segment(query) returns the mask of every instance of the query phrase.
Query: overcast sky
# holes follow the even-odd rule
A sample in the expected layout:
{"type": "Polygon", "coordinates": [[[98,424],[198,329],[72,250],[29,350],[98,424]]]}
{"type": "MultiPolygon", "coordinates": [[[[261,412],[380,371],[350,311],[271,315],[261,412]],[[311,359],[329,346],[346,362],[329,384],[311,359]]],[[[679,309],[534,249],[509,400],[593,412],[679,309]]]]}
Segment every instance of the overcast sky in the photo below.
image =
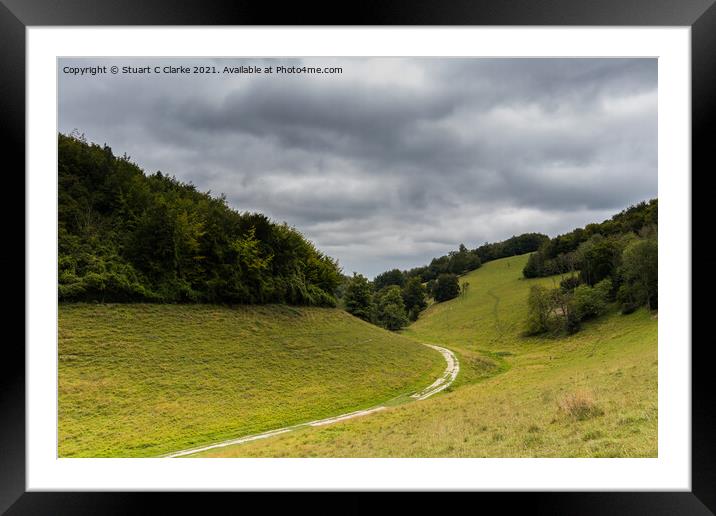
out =
{"type": "Polygon", "coordinates": [[[470,248],[525,232],[542,232],[553,236],[590,222],[601,221],[628,205],[657,196],[657,61],[653,59],[498,59],[350,58],[193,60],[185,59],[92,59],[62,59],[59,63],[59,132],[78,130],[90,141],[111,146],[116,155],[127,154],[149,174],[159,170],[214,194],[225,193],[230,206],[240,211],[259,211],[295,227],[331,257],[337,258],[345,273],[359,272],[371,277],[385,269],[418,267],[464,243],[470,248]],[[108,74],[77,76],[63,73],[64,66],[192,66],[197,64],[223,66],[342,66],[342,74],[305,75],[269,74],[108,74]]]}

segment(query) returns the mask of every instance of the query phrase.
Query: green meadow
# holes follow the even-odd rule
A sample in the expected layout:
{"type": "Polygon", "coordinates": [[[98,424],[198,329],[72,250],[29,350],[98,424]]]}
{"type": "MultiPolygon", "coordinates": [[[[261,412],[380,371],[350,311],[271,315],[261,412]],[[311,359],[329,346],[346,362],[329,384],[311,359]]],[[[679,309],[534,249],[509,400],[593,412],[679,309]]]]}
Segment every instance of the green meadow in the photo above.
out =
{"type": "Polygon", "coordinates": [[[208,305],[134,304],[59,304],[59,411],[58,448],[60,457],[140,457],[155,456],[374,406],[426,387],[445,370],[445,362],[439,353],[409,338],[382,330],[336,309],[292,307],[281,305],[227,307],[208,305]]]}
{"type": "Polygon", "coordinates": [[[529,286],[536,284],[558,286],[560,277],[525,279],[521,276],[527,254],[493,261],[460,278],[470,284],[465,294],[447,302],[432,305],[402,334],[414,340],[444,346],[456,352],[462,369],[455,383],[443,393],[425,400],[392,407],[379,413],[318,428],[305,428],[269,439],[212,450],[198,455],[209,457],[657,457],[657,421],[657,315],[642,308],[629,315],[620,315],[615,306],[604,316],[585,324],[580,333],[556,337],[525,337],[524,332],[529,286]]]}

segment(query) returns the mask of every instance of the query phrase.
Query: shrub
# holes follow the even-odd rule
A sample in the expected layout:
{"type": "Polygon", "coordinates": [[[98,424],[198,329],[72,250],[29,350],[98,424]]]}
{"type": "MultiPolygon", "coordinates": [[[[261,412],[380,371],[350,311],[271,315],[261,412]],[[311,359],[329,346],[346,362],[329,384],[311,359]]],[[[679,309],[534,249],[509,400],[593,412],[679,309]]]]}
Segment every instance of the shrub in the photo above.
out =
{"type": "Polygon", "coordinates": [[[408,319],[412,322],[416,321],[419,318],[420,310],[418,310],[414,307],[408,310],[408,319]]]}
{"type": "Polygon", "coordinates": [[[543,260],[541,254],[537,252],[530,254],[530,255],[526,264],[523,270],[523,276],[526,278],[534,278],[538,277],[542,275],[543,260]]]}
{"type": "Polygon", "coordinates": [[[539,285],[535,285],[531,287],[528,298],[528,313],[527,326],[526,330],[529,335],[534,335],[549,332],[556,332],[564,327],[564,313],[559,296],[561,293],[558,289],[551,290],[539,285]]]}
{"type": "Polygon", "coordinates": [[[611,280],[607,279],[592,287],[585,284],[580,284],[572,291],[563,288],[551,289],[536,285],[531,287],[528,302],[527,334],[532,335],[544,333],[557,333],[561,331],[572,333],[579,331],[583,320],[601,315],[606,311],[612,286],[611,280]]]}
{"type": "Polygon", "coordinates": [[[592,288],[587,285],[580,285],[574,289],[574,293],[572,299],[573,306],[572,311],[579,321],[601,315],[606,311],[609,293],[612,287],[611,279],[604,279],[592,288]]]}
{"type": "Polygon", "coordinates": [[[613,282],[609,277],[597,283],[593,288],[597,293],[598,297],[599,296],[603,299],[605,303],[609,302],[609,301],[614,299],[612,292],[613,292],[613,282]]]}
{"type": "Polygon", "coordinates": [[[564,322],[563,323],[565,331],[569,334],[577,333],[581,328],[581,323],[582,319],[576,310],[572,309],[567,312],[564,318],[564,322]]]}
{"type": "Polygon", "coordinates": [[[638,303],[628,302],[624,304],[623,304],[621,308],[620,313],[623,315],[627,315],[632,313],[636,311],[639,307],[638,303]]]}
{"type": "Polygon", "coordinates": [[[581,284],[579,277],[575,275],[576,276],[570,276],[561,280],[560,284],[560,288],[564,291],[571,292],[581,284]]]}
{"type": "Polygon", "coordinates": [[[566,394],[557,400],[558,408],[569,417],[579,420],[585,420],[597,416],[602,415],[603,411],[597,406],[592,393],[586,390],[580,390],[566,394]]]}

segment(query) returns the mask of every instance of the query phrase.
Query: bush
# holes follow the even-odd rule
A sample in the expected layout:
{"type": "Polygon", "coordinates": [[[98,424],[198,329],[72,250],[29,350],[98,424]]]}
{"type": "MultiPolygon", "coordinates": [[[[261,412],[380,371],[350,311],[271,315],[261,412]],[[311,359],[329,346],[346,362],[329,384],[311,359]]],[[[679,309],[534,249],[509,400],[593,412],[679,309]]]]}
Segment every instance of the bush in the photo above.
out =
{"type": "Polygon", "coordinates": [[[627,303],[622,305],[620,312],[623,315],[627,315],[632,313],[636,311],[639,307],[640,306],[636,303],[629,302],[627,303]]]}
{"type": "Polygon", "coordinates": [[[556,289],[549,289],[539,285],[535,285],[531,287],[528,298],[528,315],[526,333],[530,335],[535,335],[549,332],[553,333],[563,329],[565,325],[563,305],[561,297],[562,293],[556,289]]]}
{"type": "Polygon", "coordinates": [[[581,323],[582,319],[576,311],[572,309],[564,316],[564,320],[563,325],[564,325],[564,329],[568,334],[572,334],[578,332],[581,328],[581,323]]]}
{"type": "Polygon", "coordinates": [[[526,327],[527,334],[532,335],[547,333],[557,333],[561,331],[572,333],[579,331],[583,320],[601,315],[607,310],[609,294],[612,288],[611,279],[602,281],[594,287],[582,284],[570,291],[563,288],[550,289],[537,285],[531,287],[528,299],[528,315],[526,327]]]}
{"type": "Polygon", "coordinates": [[[593,287],[600,297],[604,300],[605,304],[610,300],[613,300],[612,292],[613,290],[613,283],[611,279],[608,278],[603,280],[598,283],[593,287]]]}
{"type": "Polygon", "coordinates": [[[580,390],[566,394],[559,399],[557,403],[560,410],[569,417],[579,420],[585,420],[597,416],[602,415],[603,411],[598,407],[591,392],[584,390],[580,390]]]}
{"type": "Polygon", "coordinates": [[[560,289],[567,292],[571,292],[581,284],[581,282],[578,276],[570,276],[565,278],[560,281],[560,289]]]}
{"type": "Polygon", "coordinates": [[[572,299],[572,311],[575,315],[576,319],[580,321],[601,315],[606,311],[609,293],[612,287],[611,279],[604,279],[592,288],[587,285],[580,285],[574,289],[574,293],[572,299]]]}
{"type": "Polygon", "coordinates": [[[526,264],[523,270],[523,275],[526,279],[540,277],[542,274],[543,263],[542,256],[539,252],[535,252],[530,255],[526,264]]]}
{"type": "Polygon", "coordinates": [[[415,321],[419,318],[420,310],[419,310],[414,307],[409,309],[407,314],[408,316],[409,321],[413,322],[415,321]]]}

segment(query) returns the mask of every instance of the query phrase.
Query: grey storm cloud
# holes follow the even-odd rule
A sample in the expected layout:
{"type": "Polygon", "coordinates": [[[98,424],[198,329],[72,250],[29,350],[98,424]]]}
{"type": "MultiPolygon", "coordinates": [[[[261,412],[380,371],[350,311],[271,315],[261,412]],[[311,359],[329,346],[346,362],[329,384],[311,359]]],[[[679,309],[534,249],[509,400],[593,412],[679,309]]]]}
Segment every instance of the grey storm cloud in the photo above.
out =
{"type": "Polygon", "coordinates": [[[469,248],[531,230],[553,235],[605,218],[631,204],[657,196],[657,61],[653,59],[492,59],[435,58],[168,59],[72,58],[59,61],[59,132],[80,131],[91,141],[109,144],[117,154],[126,154],[149,173],[160,170],[207,191],[225,194],[229,205],[240,211],[259,211],[294,226],[326,253],[338,259],[346,274],[355,271],[371,276],[389,268],[418,266],[465,243],[469,248]],[[131,74],[76,76],[61,72],[67,66],[208,65],[219,67],[246,65],[340,66],[342,74],[131,74]]]}

